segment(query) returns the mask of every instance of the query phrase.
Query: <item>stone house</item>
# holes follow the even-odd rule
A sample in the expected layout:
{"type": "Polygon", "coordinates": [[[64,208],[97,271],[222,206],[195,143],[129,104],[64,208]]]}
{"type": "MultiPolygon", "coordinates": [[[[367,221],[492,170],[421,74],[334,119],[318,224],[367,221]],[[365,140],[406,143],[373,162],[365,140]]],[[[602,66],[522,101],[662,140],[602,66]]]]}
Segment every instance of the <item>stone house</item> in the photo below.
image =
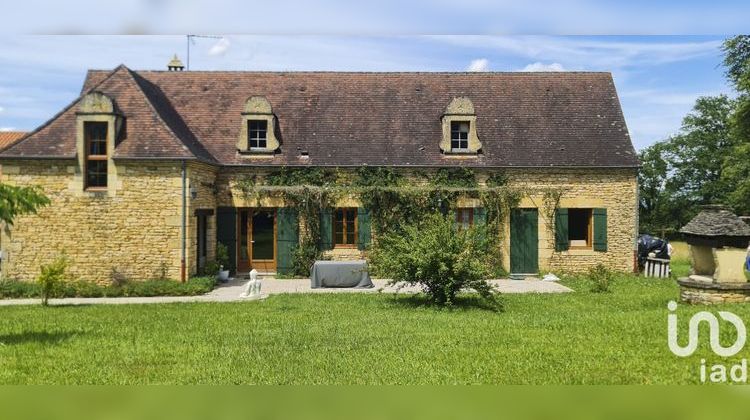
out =
{"type": "MultiPolygon", "coordinates": [[[[283,167],[334,167],[346,172],[363,165],[393,168],[408,175],[416,171],[431,173],[447,166],[473,169],[481,186],[493,174],[502,172],[510,186],[529,190],[503,224],[504,267],[512,273],[536,273],[541,270],[582,270],[600,262],[616,270],[633,270],[637,219],[637,161],[610,73],[585,72],[551,73],[408,73],[133,71],[122,65],[110,71],[89,70],[79,97],[34,131],[0,153],[0,181],[17,185],[40,185],[53,202],[36,215],[23,216],[2,232],[2,273],[6,278],[33,279],[41,266],[64,252],[71,260],[70,272],[78,278],[107,283],[115,272],[137,280],[161,276],[179,279],[194,274],[214,258],[217,241],[227,245],[233,270],[285,271],[290,266],[290,249],[297,240],[301,219],[290,217],[283,200],[251,198],[238,193],[238,180],[249,175],[262,175],[283,167]],[[535,188],[552,187],[564,190],[551,220],[548,205],[535,188]]],[[[327,257],[358,258],[370,239],[368,212],[353,196],[322,212],[327,257]]],[[[460,199],[456,206],[460,223],[472,223],[481,210],[478,200],[460,199]]]]}

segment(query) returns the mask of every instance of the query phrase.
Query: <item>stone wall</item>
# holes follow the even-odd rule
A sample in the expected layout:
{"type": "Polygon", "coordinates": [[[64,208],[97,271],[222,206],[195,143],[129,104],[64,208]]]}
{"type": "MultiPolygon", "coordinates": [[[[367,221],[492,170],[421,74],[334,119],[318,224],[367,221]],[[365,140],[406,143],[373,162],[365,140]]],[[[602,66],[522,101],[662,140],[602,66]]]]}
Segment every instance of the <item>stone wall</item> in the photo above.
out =
{"type": "MultiPolygon", "coordinates": [[[[165,276],[180,279],[181,253],[182,182],[180,162],[133,161],[116,163],[117,181],[106,192],[89,193],[82,190],[80,183],[74,181],[78,175],[76,160],[5,161],[0,168],[0,181],[16,185],[41,185],[53,202],[38,214],[19,217],[15,226],[3,231],[1,246],[6,256],[2,264],[3,276],[26,280],[34,279],[39,274],[39,266],[50,262],[63,251],[71,260],[70,272],[75,278],[102,283],[110,282],[113,269],[134,280],[165,276]]],[[[520,203],[521,207],[539,207],[539,270],[582,271],[600,262],[614,269],[628,271],[633,270],[633,253],[636,230],[636,174],[634,169],[581,170],[515,169],[506,171],[510,186],[526,188],[529,193],[520,203]],[[608,208],[608,251],[584,250],[554,251],[553,232],[547,218],[543,196],[530,191],[537,188],[558,188],[563,190],[560,207],[608,208]]],[[[215,210],[208,218],[208,261],[215,258],[217,206],[252,207],[284,207],[283,200],[272,198],[260,200],[244,196],[237,186],[237,180],[247,175],[262,175],[266,170],[255,168],[221,168],[192,162],[187,165],[188,183],[186,258],[187,274],[196,274],[197,232],[195,210],[215,210]],[[190,186],[196,190],[196,198],[189,197],[190,186]]],[[[354,259],[362,255],[357,249],[328,252],[331,258],[354,259]]],[[[361,206],[356,197],[346,197],[336,204],[343,207],[361,206]]],[[[478,200],[464,198],[458,203],[462,208],[482,205],[478,200]]],[[[409,169],[406,176],[415,183],[428,182],[409,169]]],[[[509,249],[509,228],[507,220],[503,234],[504,250],[509,249]]],[[[478,180],[482,185],[491,171],[478,170],[478,180]]],[[[509,253],[504,251],[505,269],[509,268],[509,253]]],[[[342,170],[344,177],[352,171],[342,170]]]]}
{"type": "Polygon", "coordinates": [[[73,182],[77,166],[74,160],[49,160],[45,161],[5,161],[0,168],[0,181],[15,185],[40,185],[53,203],[36,214],[18,217],[13,227],[5,228],[2,233],[2,247],[5,257],[2,264],[3,277],[32,281],[39,273],[40,265],[49,263],[63,252],[70,260],[69,274],[74,278],[105,284],[111,281],[113,269],[129,278],[139,280],[165,276],[178,280],[180,273],[180,233],[181,187],[180,166],[178,162],[146,162],[118,163],[116,192],[89,193],[82,191],[77,183],[73,182]]]}
{"type": "Polygon", "coordinates": [[[694,304],[710,304],[733,303],[745,303],[750,302],[750,288],[747,287],[749,283],[738,283],[735,287],[731,287],[733,285],[728,285],[729,287],[721,287],[713,285],[704,286],[700,285],[691,285],[689,281],[684,282],[680,278],[680,299],[684,302],[694,304]]]}
{"type": "Polygon", "coordinates": [[[195,200],[188,193],[188,209],[187,226],[188,230],[186,256],[186,264],[188,275],[197,275],[197,221],[196,210],[211,210],[213,214],[207,216],[207,261],[215,260],[216,242],[216,210],[217,202],[215,193],[217,168],[209,165],[198,163],[190,163],[187,168],[188,184],[188,192],[193,188],[196,192],[195,200]]]}
{"type": "MultiPolygon", "coordinates": [[[[572,249],[560,252],[555,252],[554,241],[554,227],[550,209],[545,205],[543,195],[533,194],[522,199],[520,207],[539,208],[539,263],[540,271],[551,270],[571,272],[582,272],[599,263],[619,271],[633,271],[635,242],[637,234],[637,178],[635,169],[578,169],[562,170],[525,169],[508,172],[509,184],[517,187],[550,188],[560,189],[563,193],[558,208],[607,208],[607,252],[599,252],[588,249],[572,249]]],[[[506,225],[505,249],[509,249],[509,221],[506,225]]],[[[505,252],[505,265],[509,267],[509,255],[505,252]]]]}
{"type": "MultiPolygon", "coordinates": [[[[635,169],[505,169],[509,187],[516,187],[528,192],[521,201],[520,207],[539,208],[539,271],[553,270],[559,272],[582,272],[599,263],[618,271],[633,271],[635,242],[637,231],[637,178],[635,169]],[[552,214],[538,190],[543,188],[559,190],[563,193],[558,207],[571,208],[607,208],[607,252],[599,252],[589,249],[572,249],[556,253],[554,246],[554,226],[548,215],[552,214]]],[[[238,180],[246,176],[264,176],[268,169],[242,169],[222,170],[217,177],[218,205],[241,207],[284,207],[283,200],[272,198],[257,199],[245,196],[237,185],[238,180]]],[[[509,220],[505,221],[503,233],[504,269],[510,269],[510,239],[509,220]]],[[[416,170],[406,170],[406,176],[412,183],[427,183],[433,170],[419,169],[426,176],[416,174],[416,170]]],[[[362,253],[348,249],[344,251],[328,251],[325,256],[335,259],[350,259],[362,257],[362,253]]],[[[362,204],[354,197],[346,197],[336,204],[340,207],[356,207],[362,204]]],[[[459,198],[459,207],[477,207],[482,205],[478,199],[459,198]]],[[[493,171],[479,169],[477,173],[478,184],[483,185],[493,171]]],[[[340,169],[340,177],[351,176],[352,171],[340,169]]],[[[378,239],[373,234],[373,242],[378,239]]]]}

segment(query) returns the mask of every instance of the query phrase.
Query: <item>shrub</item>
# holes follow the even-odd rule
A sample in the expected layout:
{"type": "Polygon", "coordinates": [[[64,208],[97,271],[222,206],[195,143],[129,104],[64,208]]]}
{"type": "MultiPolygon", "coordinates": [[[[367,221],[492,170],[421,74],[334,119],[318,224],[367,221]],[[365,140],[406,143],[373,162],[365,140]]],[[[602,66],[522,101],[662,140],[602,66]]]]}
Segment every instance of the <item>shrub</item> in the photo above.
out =
{"type": "Polygon", "coordinates": [[[40,296],[42,300],[42,305],[47,307],[49,298],[58,293],[65,280],[65,273],[68,263],[66,256],[60,256],[51,263],[50,264],[41,266],[41,273],[37,280],[40,287],[40,296]]]}
{"type": "Polygon", "coordinates": [[[293,249],[293,273],[298,276],[306,277],[310,276],[310,273],[312,266],[316,260],[320,258],[320,252],[316,243],[311,243],[311,241],[305,241],[293,249]]]}
{"type": "MultiPolygon", "coordinates": [[[[54,285],[47,297],[112,297],[169,296],[193,296],[207,293],[213,289],[216,281],[214,276],[207,276],[203,277],[194,277],[183,283],[170,280],[156,279],[144,281],[126,281],[119,285],[111,285],[104,286],[85,281],[66,282],[62,281],[54,285]]],[[[0,298],[24,298],[43,297],[41,284],[12,280],[0,281],[0,298]]]]}
{"type": "Polygon", "coordinates": [[[218,243],[216,249],[216,262],[219,266],[225,270],[229,267],[229,257],[228,250],[227,246],[221,243],[218,243]]]}
{"type": "Polygon", "coordinates": [[[30,282],[25,282],[14,280],[4,280],[0,282],[0,298],[16,299],[23,298],[32,298],[40,296],[40,287],[38,283],[30,282]]]}
{"type": "Polygon", "coordinates": [[[601,293],[610,292],[610,287],[614,277],[612,271],[602,264],[600,263],[590,269],[588,273],[588,277],[591,283],[591,291],[595,293],[601,293]]]}
{"type": "Polygon", "coordinates": [[[105,296],[105,288],[95,283],[84,281],[77,281],[73,282],[67,282],[60,285],[57,295],[59,297],[101,297],[105,296]]]}
{"type": "Polygon", "coordinates": [[[157,279],[138,282],[130,282],[122,288],[122,296],[134,297],[167,296],[189,296],[203,294],[212,290],[215,284],[215,277],[196,277],[190,279],[186,282],[182,283],[170,280],[157,279]]]}
{"type": "Polygon", "coordinates": [[[454,215],[450,214],[446,216],[435,214],[426,217],[422,222],[405,225],[401,231],[385,235],[378,240],[372,251],[372,261],[379,274],[392,278],[390,285],[402,282],[411,285],[421,285],[432,302],[441,305],[452,305],[457,294],[464,288],[472,289],[478,293],[484,301],[500,309],[496,294],[491,285],[485,280],[491,276],[491,268],[487,262],[486,253],[488,236],[485,227],[481,226],[463,230],[457,229],[454,215]]]}
{"type": "Polygon", "coordinates": [[[203,273],[208,276],[216,276],[220,270],[220,266],[218,262],[214,261],[209,261],[208,263],[207,261],[205,268],[203,269],[203,273]]]}

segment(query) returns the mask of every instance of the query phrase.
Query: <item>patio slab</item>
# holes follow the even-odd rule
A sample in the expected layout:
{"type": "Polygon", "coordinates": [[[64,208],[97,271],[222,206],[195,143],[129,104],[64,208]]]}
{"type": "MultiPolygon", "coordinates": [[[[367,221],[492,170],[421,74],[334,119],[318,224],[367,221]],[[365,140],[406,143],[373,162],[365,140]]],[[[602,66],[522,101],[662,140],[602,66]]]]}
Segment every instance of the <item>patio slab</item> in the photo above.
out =
{"type": "MultiPolygon", "coordinates": [[[[232,279],[229,283],[220,285],[207,294],[199,296],[129,297],[95,298],[74,298],[50,299],[50,305],[124,304],[172,303],[183,302],[229,302],[246,300],[250,299],[240,297],[248,280],[244,279],[232,279]]],[[[262,278],[262,298],[273,294],[292,293],[413,293],[421,291],[419,287],[409,286],[400,288],[387,285],[388,279],[373,279],[374,288],[366,289],[332,288],[311,289],[309,279],[282,279],[262,278]]],[[[502,293],[559,293],[572,292],[573,290],[557,283],[532,279],[520,280],[501,280],[489,280],[502,293]]],[[[5,299],[0,301],[0,306],[25,305],[35,305],[40,303],[40,299],[5,299]]]]}

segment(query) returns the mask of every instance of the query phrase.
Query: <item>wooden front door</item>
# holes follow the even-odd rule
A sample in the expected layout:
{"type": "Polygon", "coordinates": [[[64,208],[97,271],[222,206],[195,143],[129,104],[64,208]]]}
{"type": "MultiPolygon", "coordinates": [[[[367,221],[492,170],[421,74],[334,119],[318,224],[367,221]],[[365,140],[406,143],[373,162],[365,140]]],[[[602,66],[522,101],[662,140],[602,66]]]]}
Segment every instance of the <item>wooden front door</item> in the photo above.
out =
{"type": "Polygon", "coordinates": [[[274,272],[276,268],[277,255],[276,242],[276,209],[244,209],[239,211],[238,220],[238,243],[238,271],[247,271],[254,268],[260,272],[274,272]]]}
{"type": "Polygon", "coordinates": [[[538,272],[538,209],[517,208],[512,210],[510,224],[510,264],[511,274],[532,274],[536,275],[538,272]]]}
{"type": "Polygon", "coordinates": [[[260,272],[270,272],[276,270],[276,213],[275,209],[260,209],[251,211],[249,232],[250,230],[250,267],[256,269],[260,272]]]}

